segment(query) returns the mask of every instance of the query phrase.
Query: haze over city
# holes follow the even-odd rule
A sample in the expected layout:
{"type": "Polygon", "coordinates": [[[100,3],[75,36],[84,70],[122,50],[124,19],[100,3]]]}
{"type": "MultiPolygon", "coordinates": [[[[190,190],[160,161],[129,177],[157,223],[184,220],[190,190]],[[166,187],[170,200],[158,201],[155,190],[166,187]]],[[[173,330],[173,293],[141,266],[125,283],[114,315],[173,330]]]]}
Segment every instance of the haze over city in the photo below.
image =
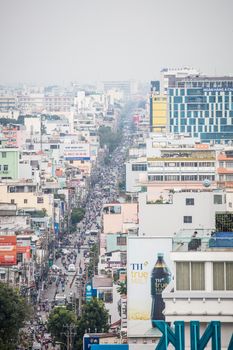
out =
{"type": "Polygon", "coordinates": [[[233,44],[233,0],[0,0],[0,350],[167,350],[172,347],[182,350],[233,350],[233,44]]]}
{"type": "Polygon", "coordinates": [[[195,67],[205,74],[218,75],[233,73],[233,48],[232,44],[233,24],[232,20],[233,4],[231,0],[216,1],[216,0],[196,1],[124,0],[113,1],[105,0],[88,1],[72,0],[43,0],[37,1],[23,0],[19,1],[9,0],[0,0],[0,80],[2,84],[31,83],[35,84],[64,83],[71,81],[86,81],[136,79],[148,81],[159,77],[160,70],[164,67],[178,67],[186,65],[195,67]]]}

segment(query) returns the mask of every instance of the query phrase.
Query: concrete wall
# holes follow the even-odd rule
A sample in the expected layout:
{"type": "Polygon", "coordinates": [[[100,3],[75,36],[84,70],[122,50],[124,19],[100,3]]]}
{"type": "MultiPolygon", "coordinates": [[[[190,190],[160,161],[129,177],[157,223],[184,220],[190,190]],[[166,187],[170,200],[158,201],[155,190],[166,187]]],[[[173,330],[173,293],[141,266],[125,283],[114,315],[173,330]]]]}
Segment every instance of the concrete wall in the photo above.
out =
{"type": "Polygon", "coordinates": [[[107,234],[112,233],[123,232],[124,226],[124,224],[129,223],[135,223],[135,225],[138,221],[137,212],[137,203],[124,203],[122,204],[118,203],[116,204],[107,204],[104,206],[112,206],[116,205],[121,207],[121,213],[119,214],[103,214],[103,232],[107,234]]]}
{"type": "Polygon", "coordinates": [[[182,229],[199,229],[203,228],[214,229],[215,225],[215,212],[226,210],[226,205],[223,197],[223,204],[214,204],[213,198],[214,194],[220,194],[223,192],[180,192],[172,194],[172,204],[147,204],[147,193],[139,193],[139,235],[154,236],[160,235],[169,236],[182,229]],[[183,216],[192,216],[192,223],[183,223],[183,216]],[[186,205],[185,198],[194,198],[194,205],[186,205]]]}
{"type": "Polygon", "coordinates": [[[22,192],[13,193],[7,192],[7,185],[0,185],[0,202],[6,202],[11,203],[13,199],[15,204],[17,204],[17,208],[19,209],[23,209],[34,208],[37,210],[42,210],[43,208],[47,210],[47,215],[53,218],[53,195],[51,194],[24,192],[20,193],[22,192]],[[37,200],[38,196],[39,197],[43,198],[43,203],[38,203],[37,200]],[[26,204],[25,200],[27,200],[26,204]]]}

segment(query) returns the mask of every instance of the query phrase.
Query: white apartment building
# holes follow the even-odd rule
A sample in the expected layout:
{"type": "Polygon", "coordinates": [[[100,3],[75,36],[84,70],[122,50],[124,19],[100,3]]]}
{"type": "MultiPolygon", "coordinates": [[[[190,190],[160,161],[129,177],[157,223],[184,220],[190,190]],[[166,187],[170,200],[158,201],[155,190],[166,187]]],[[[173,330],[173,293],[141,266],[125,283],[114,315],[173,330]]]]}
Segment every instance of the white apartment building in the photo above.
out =
{"type": "MultiPolygon", "coordinates": [[[[173,250],[169,257],[174,261],[175,269],[174,281],[169,284],[162,294],[165,302],[165,308],[164,312],[166,322],[185,321],[185,349],[190,350],[189,322],[199,320],[200,324],[201,335],[210,321],[221,321],[221,350],[229,349],[228,346],[232,335],[233,315],[233,236],[224,239],[220,245],[220,249],[217,239],[213,245],[213,237],[209,231],[206,235],[196,230],[195,237],[191,237],[189,232],[185,232],[178,234],[173,240],[173,250]]],[[[207,349],[211,349],[211,342],[209,342],[207,349]]]]}
{"type": "Polygon", "coordinates": [[[174,68],[163,68],[160,73],[160,92],[163,94],[167,94],[167,92],[169,84],[169,79],[176,78],[181,77],[179,78],[184,78],[190,76],[199,76],[200,74],[200,72],[196,69],[191,67],[185,66],[184,67],[174,68]]]}
{"type": "Polygon", "coordinates": [[[145,157],[139,157],[141,158],[134,159],[129,160],[125,165],[126,165],[126,192],[139,192],[141,188],[141,184],[139,183],[147,181],[147,161],[145,157]]]}
{"type": "Polygon", "coordinates": [[[130,155],[130,159],[126,164],[126,188],[128,192],[138,192],[142,186],[146,187],[152,184],[161,184],[175,182],[202,183],[207,180],[211,183],[216,181],[216,149],[206,144],[200,144],[198,139],[187,137],[180,135],[178,137],[168,134],[166,136],[160,135],[150,134],[150,138],[146,139],[146,157],[137,157],[135,151],[130,155]]]}
{"type": "Polygon", "coordinates": [[[139,193],[139,235],[152,236],[170,236],[183,229],[207,229],[214,230],[215,226],[215,214],[218,212],[225,212],[227,207],[226,198],[226,194],[224,190],[198,189],[182,188],[171,190],[152,189],[147,192],[143,192],[139,193]]]}

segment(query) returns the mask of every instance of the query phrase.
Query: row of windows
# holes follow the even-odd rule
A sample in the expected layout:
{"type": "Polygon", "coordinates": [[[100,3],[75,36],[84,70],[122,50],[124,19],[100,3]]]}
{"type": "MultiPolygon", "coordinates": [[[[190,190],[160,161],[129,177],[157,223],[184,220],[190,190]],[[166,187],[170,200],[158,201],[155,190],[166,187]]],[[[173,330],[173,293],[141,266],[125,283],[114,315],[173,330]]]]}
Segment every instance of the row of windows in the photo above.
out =
{"type": "Polygon", "coordinates": [[[148,181],[203,181],[207,179],[207,180],[214,181],[215,179],[215,175],[180,175],[148,175],[148,181]]]}
{"type": "Polygon", "coordinates": [[[179,117],[188,119],[192,118],[195,120],[198,118],[208,118],[208,120],[212,122],[214,119],[215,118],[224,118],[222,117],[229,118],[233,118],[233,110],[217,111],[212,110],[202,111],[203,110],[195,111],[185,111],[183,107],[185,106],[181,105],[180,107],[180,111],[178,111],[178,108],[175,108],[173,112],[171,109],[169,113],[170,119],[170,123],[173,118],[179,118],[179,117]]]}
{"type": "Polygon", "coordinates": [[[209,126],[199,126],[195,130],[195,127],[189,126],[175,126],[170,128],[170,131],[174,133],[187,132],[192,132],[192,136],[196,137],[200,136],[202,141],[207,140],[227,140],[232,141],[233,137],[233,126],[230,126],[230,129],[226,129],[223,125],[222,127],[216,126],[213,127],[209,126]],[[200,133],[201,135],[198,134],[200,133]]]}
{"type": "Polygon", "coordinates": [[[150,162],[149,161],[148,166],[153,167],[189,167],[215,167],[215,163],[213,162],[150,162]]]}
{"type": "Polygon", "coordinates": [[[132,164],[132,171],[147,171],[147,164],[132,164]]]}
{"type": "Polygon", "coordinates": [[[169,101],[171,104],[175,103],[179,104],[184,103],[224,103],[225,107],[229,108],[229,104],[233,103],[233,95],[230,99],[229,96],[225,96],[217,95],[213,96],[203,95],[194,95],[192,96],[183,96],[185,97],[180,96],[176,96],[173,98],[170,97],[169,101]]]}
{"type": "MultiPolygon", "coordinates": [[[[42,197],[37,197],[37,204],[43,204],[44,202],[44,198],[42,197]]],[[[15,199],[11,199],[11,204],[15,204],[15,199]]],[[[28,199],[24,199],[24,204],[27,204],[28,203],[28,199]]]]}
{"type": "MultiPolygon", "coordinates": [[[[205,290],[205,266],[204,262],[176,262],[176,290],[205,290]]],[[[224,290],[233,291],[233,262],[213,262],[213,290],[218,291],[224,290]]]]}

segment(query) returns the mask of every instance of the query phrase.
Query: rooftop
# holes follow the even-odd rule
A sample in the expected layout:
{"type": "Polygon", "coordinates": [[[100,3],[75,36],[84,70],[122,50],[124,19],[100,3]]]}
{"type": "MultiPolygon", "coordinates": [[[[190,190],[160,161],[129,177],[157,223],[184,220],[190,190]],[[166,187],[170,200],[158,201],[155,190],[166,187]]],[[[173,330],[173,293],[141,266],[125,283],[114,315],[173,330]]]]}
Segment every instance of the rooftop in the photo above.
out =
{"type": "Polygon", "coordinates": [[[197,229],[189,230],[185,229],[180,231],[174,235],[173,240],[173,252],[200,251],[229,251],[229,250],[233,251],[233,232],[215,232],[210,229],[197,229]]]}

